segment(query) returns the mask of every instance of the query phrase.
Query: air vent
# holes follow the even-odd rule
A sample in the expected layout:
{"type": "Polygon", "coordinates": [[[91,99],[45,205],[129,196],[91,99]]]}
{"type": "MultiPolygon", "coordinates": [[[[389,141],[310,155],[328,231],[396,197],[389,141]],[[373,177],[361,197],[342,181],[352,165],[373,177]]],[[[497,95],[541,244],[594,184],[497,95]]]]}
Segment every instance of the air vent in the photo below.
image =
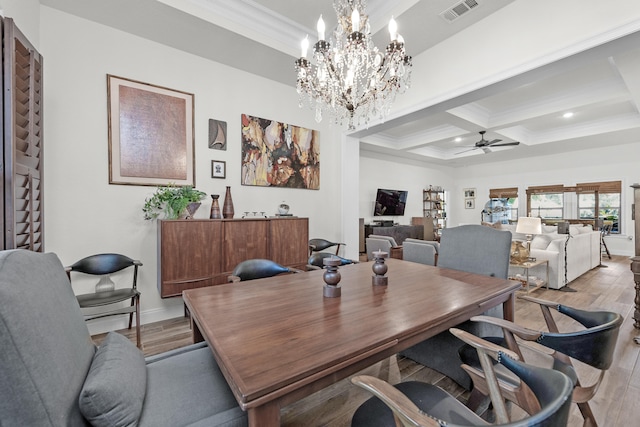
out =
{"type": "Polygon", "coordinates": [[[444,18],[448,22],[452,22],[472,9],[479,5],[477,0],[465,0],[458,3],[446,10],[440,13],[440,16],[444,18]]]}

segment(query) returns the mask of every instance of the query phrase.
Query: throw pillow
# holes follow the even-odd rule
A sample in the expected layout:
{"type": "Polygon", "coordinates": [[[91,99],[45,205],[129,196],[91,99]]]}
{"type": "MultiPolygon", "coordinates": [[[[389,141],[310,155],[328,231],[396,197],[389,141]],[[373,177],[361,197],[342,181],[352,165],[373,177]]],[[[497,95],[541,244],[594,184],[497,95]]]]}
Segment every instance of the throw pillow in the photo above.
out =
{"type": "Polygon", "coordinates": [[[535,235],[531,243],[530,249],[547,249],[548,246],[551,241],[551,236],[547,234],[541,234],[539,235],[535,235]]]}
{"type": "Polygon", "coordinates": [[[143,354],[129,339],[116,332],[110,332],[96,352],[79,397],[80,410],[84,417],[94,426],[105,427],[136,426],[141,412],[146,390],[146,366],[143,354]]]}

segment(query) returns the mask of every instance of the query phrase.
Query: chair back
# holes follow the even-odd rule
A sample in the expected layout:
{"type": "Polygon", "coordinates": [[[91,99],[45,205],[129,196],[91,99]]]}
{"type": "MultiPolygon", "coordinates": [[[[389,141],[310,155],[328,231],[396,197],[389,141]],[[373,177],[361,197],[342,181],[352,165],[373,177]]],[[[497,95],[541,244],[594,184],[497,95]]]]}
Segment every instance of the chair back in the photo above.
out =
{"type": "Polygon", "coordinates": [[[478,225],[465,225],[456,227],[443,229],[440,244],[440,248],[438,256],[438,266],[468,272],[507,279],[508,275],[511,241],[511,235],[509,231],[495,229],[478,225]]]}
{"type": "Polygon", "coordinates": [[[339,259],[341,261],[341,265],[353,264],[355,261],[337,256],[327,252],[315,252],[310,256],[308,260],[308,264],[317,267],[324,268],[323,260],[326,258],[331,258],[331,257],[339,259]]]}
{"type": "Polygon", "coordinates": [[[105,253],[88,256],[78,261],[69,267],[70,270],[82,273],[94,275],[103,275],[113,273],[135,265],[134,260],[126,256],[113,253],[105,253]]]}
{"type": "Polygon", "coordinates": [[[308,244],[309,246],[310,256],[314,252],[319,252],[329,248],[333,246],[337,246],[335,254],[338,255],[340,247],[344,243],[338,243],[329,241],[325,239],[315,238],[309,240],[308,244]]]}
{"type": "Polygon", "coordinates": [[[0,405],[0,423],[4,425],[71,426],[83,426],[88,425],[79,411],[78,397],[94,356],[95,348],[63,266],[57,256],[51,253],[46,254],[23,250],[9,250],[0,252],[0,349],[0,389],[4,391],[0,405]]]}
{"type": "Polygon", "coordinates": [[[575,332],[563,333],[543,332],[537,341],[539,344],[557,351],[600,370],[606,370],[611,366],[619,331],[623,321],[622,316],[618,313],[602,311],[592,312],[579,310],[564,306],[559,306],[558,311],[571,317],[587,327],[587,329],[575,332]]]}
{"type": "Polygon", "coordinates": [[[540,411],[524,419],[506,424],[500,424],[508,427],[567,426],[571,403],[571,397],[573,390],[573,382],[568,376],[558,371],[529,365],[506,356],[500,356],[498,362],[515,374],[532,390],[541,407],[540,411]]]}
{"type": "Polygon", "coordinates": [[[436,259],[437,255],[436,248],[434,245],[426,243],[420,243],[420,242],[407,239],[403,244],[403,260],[424,264],[429,265],[436,265],[436,259]]]}
{"type": "Polygon", "coordinates": [[[233,270],[232,275],[238,277],[243,281],[275,276],[279,274],[291,272],[289,268],[281,265],[271,260],[265,259],[251,259],[240,262],[233,270]]]}
{"type": "Polygon", "coordinates": [[[367,237],[365,240],[366,245],[367,259],[372,261],[373,257],[373,253],[378,251],[387,252],[390,256],[392,245],[390,241],[386,239],[381,239],[373,237],[367,237]]]}

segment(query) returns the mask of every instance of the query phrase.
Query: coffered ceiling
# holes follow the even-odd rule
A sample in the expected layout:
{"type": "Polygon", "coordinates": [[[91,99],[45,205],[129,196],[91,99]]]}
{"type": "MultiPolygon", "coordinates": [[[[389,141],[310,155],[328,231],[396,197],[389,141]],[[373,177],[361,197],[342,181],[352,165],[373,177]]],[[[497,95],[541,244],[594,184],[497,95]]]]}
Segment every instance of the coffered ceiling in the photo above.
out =
{"type": "MultiPolygon", "coordinates": [[[[358,131],[363,150],[458,167],[542,155],[564,154],[575,150],[640,142],[640,36],[635,33],[491,85],[358,131]],[[471,149],[480,138],[479,132],[484,130],[486,140],[500,139],[504,142],[521,142],[518,146],[491,148],[489,154],[481,149],[471,149]]],[[[321,13],[329,28],[336,22],[331,0],[40,0],[42,4],[244,70],[292,86],[296,85],[292,64],[299,54],[299,42],[307,34],[313,39],[316,22],[321,13]]],[[[369,0],[367,8],[376,45],[380,48],[388,43],[387,23],[391,15],[395,16],[401,33],[407,42],[407,49],[414,57],[508,5],[515,0],[466,0],[467,5],[477,2],[477,6],[450,22],[441,13],[459,4],[460,0],[401,0],[397,1],[369,0]]]]}

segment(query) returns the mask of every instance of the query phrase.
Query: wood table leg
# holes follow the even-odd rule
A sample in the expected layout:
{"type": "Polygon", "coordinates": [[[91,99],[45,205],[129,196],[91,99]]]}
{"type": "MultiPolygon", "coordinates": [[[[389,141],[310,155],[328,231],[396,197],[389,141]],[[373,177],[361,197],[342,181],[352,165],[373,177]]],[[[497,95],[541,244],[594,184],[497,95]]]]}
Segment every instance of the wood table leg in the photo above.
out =
{"type": "Polygon", "coordinates": [[[277,402],[269,402],[269,403],[256,407],[248,409],[248,421],[249,427],[280,427],[280,408],[277,402]]]}
{"type": "Polygon", "coordinates": [[[508,299],[503,304],[503,315],[504,319],[513,322],[515,322],[515,291],[510,294],[508,299]]]}
{"type": "Polygon", "coordinates": [[[198,326],[194,320],[193,316],[191,316],[190,319],[190,324],[192,332],[193,343],[198,343],[204,341],[204,338],[198,326]]]}

